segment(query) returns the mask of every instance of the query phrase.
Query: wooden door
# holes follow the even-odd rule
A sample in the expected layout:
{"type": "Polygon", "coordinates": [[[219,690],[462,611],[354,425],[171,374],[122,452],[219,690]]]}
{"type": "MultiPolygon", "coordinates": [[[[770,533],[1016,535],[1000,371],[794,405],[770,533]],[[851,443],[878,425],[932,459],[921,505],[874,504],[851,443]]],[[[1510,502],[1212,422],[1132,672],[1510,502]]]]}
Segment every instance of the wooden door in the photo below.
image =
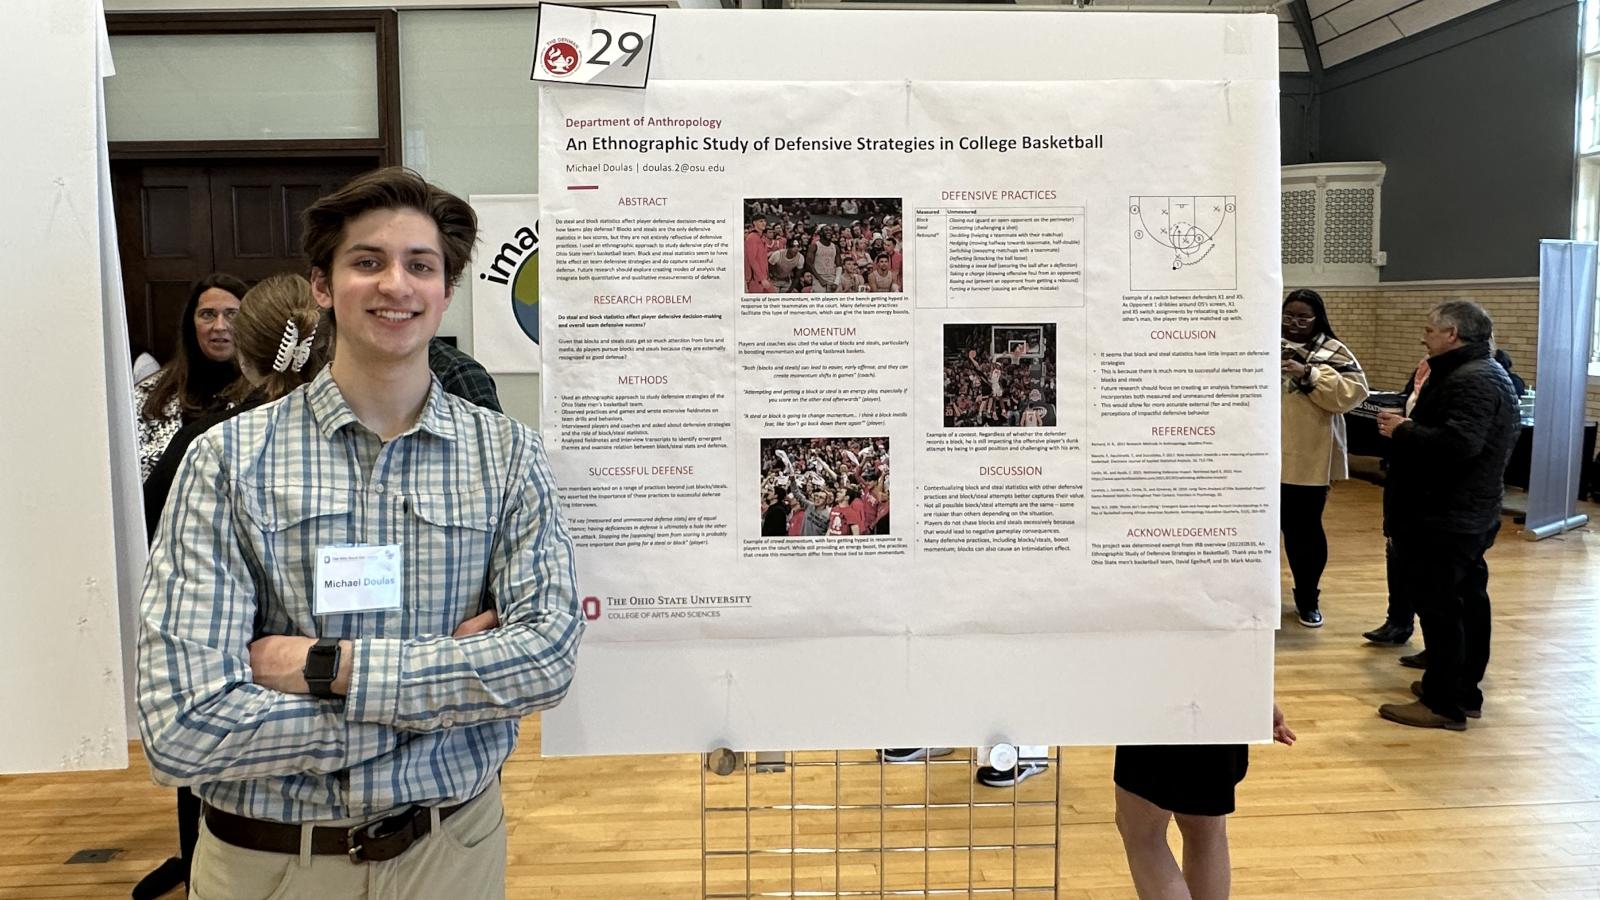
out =
{"type": "Polygon", "coordinates": [[[202,167],[162,165],[114,171],[114,197],[125,292],[125,306],[132,345],[147,349],[160,361],[171,359],[178,337],[176,324],[194,280],[213,270],[209,178],[202,167]]]}
{"type": "Polygon", "coordinates": [[[319,197],[336,189],[369,167],[361,164],[301,164],[287,161],[265,165],[212,167],[209,173],[214,270],[231,273],[252,284],[269,276],[288,271],[305,273],[309,264],[300,251],[302,211],[319,197]]]}
{"type": "Polygon", "coordinates": [[[300,252],[300,214],[312,201],[373,166],[375,160],[354,158],[329,160],[218,161],[178,164],[119,161],[113,163],[114,192],[130,343],[150,350],[162,362],[170,359],[177,345],[181,312],[193,282],[215,271],[230,273],[252,284],[277,272],[307,272],[307,262],[300,252]]]}

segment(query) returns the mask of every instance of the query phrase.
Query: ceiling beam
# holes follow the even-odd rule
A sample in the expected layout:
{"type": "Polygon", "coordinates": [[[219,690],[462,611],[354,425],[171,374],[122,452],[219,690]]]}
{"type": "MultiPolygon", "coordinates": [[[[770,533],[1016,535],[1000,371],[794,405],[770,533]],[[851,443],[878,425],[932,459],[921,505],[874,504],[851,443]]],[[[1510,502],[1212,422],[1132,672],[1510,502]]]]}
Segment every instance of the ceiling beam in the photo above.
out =
{"type": "Polygon", "coordinates": [[[1323,67],[1319,48],[1310,17],[1307,0],[1289,0],[1288,6],[1306,58],[1314,89],[1320,88],[1323,77],[1323,67]]]}

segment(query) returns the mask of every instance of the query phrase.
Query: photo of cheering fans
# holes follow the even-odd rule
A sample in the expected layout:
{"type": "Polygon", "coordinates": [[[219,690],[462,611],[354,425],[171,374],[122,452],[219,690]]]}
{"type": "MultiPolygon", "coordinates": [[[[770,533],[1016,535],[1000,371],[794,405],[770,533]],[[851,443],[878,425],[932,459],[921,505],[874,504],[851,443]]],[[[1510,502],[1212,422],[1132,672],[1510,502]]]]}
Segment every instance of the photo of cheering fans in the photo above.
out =
{"type": "Polygon", "coordinates": [[[751,199],[744,202],[743,273],[744,293],[904,293],[904,234],[900,198],[785,198],[777,199],[751,199]]]}
{"type": "Polygon", "coordinates": [[[762,537],[848,537],[890,534],[889,441],[888,437],[815,438],[774,438],[761,440],[760,449],[762,537]]]}
{"type": "Polygon", "coordinates": [[[1036,324],[947,324],[944,328],[944,427],[1054,427],[1057,423],[1055,323],[1036,324]]]}

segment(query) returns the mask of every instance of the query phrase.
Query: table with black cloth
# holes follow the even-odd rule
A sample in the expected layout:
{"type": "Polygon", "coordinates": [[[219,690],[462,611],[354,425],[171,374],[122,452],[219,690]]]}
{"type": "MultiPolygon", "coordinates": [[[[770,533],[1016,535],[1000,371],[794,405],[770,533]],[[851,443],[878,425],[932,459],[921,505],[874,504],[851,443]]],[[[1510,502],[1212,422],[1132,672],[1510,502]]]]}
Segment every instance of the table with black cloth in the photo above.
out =
{"type": "MultiPolygon", "coordinates": [[[[1361,405],[1344,416],[1347,433],[1348,452],[1353,455],[1385,457],[1388,441],[1378,433],[1376,418],[1381,409],[1399,410],[1403,408],[1404,395],[1396,392],[1373,391],[1361,405]]],[[[1521,432],[1505,469],[1505,484],[1524,490],[1528,489],[1535,420],[1523,418],[1521,432]]],[[[1595,459],[1597,425],[1596,421],[1586,421],[1584,430],[1582,455],[1585,462],[1580,468],[1579,498],[1589,497],[1594,470],[1599,464],[1595,459]]]]}

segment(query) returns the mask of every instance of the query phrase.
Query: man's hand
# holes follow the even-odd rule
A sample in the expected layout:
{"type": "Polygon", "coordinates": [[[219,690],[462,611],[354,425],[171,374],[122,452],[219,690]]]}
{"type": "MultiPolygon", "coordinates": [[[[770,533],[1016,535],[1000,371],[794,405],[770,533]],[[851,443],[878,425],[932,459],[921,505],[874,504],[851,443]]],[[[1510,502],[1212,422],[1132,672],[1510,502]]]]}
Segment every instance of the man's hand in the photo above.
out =
{"type": "Polygon", "coordinates": [[[1292,378],[1297,381],[1305,377],[1309,367],[1293,359],[1284,359],[1281,364],[1281,371],[1292,378]]]}
{"type": "Polygon", "coordinates": [[[462,638],[486,632],[499,626],[499,621],[496,609],[492,608],[486,611],[466,620],[458,626],[452,634],[453,638],[462,638]]]}
{"type": "Polygon", "coordinates": [[[1295,732],[1287,725],[1284,713],[1278,705],[1273,703],[1273,740],[1291,747],[1297,739],[1295,732]]]}
{"type": "MultiPolygon", "coordinates": [[[[316,642],[316,638],[284,635],[267,635],[251,643],[249,647],[253,683],[284,693],[309,695],[310,691],[304,677],[304,668],[309,650],[316,642]]],[[[456,628],[453,637],[460,638],[488,631],[499,626],[498,613],[492,609],[466,620],[456,628]]],[[[341,648],[339,671],[330,688],[337,695],[347,695],[352,664],[353,643],[347,639],[339,643],[341,648]]]]}
{"type": "Polygon", "coordinates": [[[262,686],[285,693],[296,694],[309,694],[309,688],[303,676],[303,670],[308,652],[317,639],[303,636],[268,635],[251,643],[249,648],[253,682],[262,686]]]}
{"type": "Polygon", "coordinates": [[[1380,410],[1377,416],[1378,432],[1385,437],[1392,437],[1395,431],[1402,425],[1411,420],[1389,410],[1380,410]]]}
{"type": "MultiPolygon", "coordinates": [[[[252,679],[254,683],[283,693],[309,695],[310,691],[303,673],[308,651],[316,642],[316,638],[293,635],[267,635],[249,644],[252,679]]],[[[339,671],[330,688],[336,694],[342,696],[347,693],[352,662],[353,643],[344,639],[340,644],[340,658],[339,671]]]]}

